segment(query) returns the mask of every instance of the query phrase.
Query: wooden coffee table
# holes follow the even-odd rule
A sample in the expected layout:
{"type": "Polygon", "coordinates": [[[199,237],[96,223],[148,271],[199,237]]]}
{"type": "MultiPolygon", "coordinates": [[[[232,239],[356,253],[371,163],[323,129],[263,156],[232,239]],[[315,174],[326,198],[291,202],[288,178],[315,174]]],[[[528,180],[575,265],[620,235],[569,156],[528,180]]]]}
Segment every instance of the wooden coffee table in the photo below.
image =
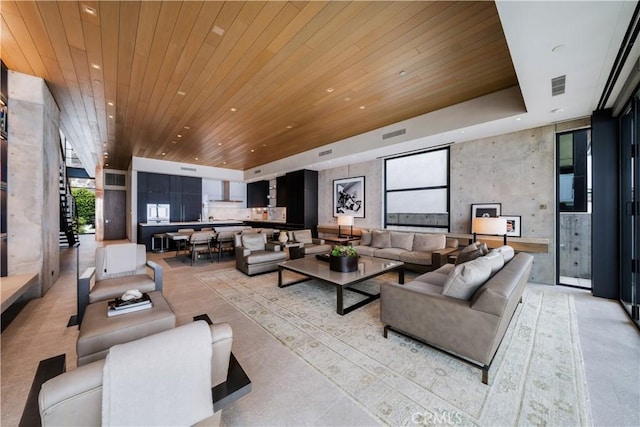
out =
{"type": "Polygon", "coordinates": [[[404,284],[404,263],[399,261],[387,260],[372,257],[360,256],[358,270],[354,272],[342,273],[329,270],[329,262],[319,260],[314,257],[307,257],[283,262],[278,264],[278,287],[283,288],[313,279],[334,285],[337,292],[337,313],[342,316],[379,298],[381,293],[373,294],[350,287],[356,284],[391,271],[398,271],[398,284],[404,284]],[[345,308],[343,294],[347,290],[367,296],[367,298],[345,308]],[[287,283],[282,283],[282,270],[287,270],[301,274],[307,277],[287,283]]]}

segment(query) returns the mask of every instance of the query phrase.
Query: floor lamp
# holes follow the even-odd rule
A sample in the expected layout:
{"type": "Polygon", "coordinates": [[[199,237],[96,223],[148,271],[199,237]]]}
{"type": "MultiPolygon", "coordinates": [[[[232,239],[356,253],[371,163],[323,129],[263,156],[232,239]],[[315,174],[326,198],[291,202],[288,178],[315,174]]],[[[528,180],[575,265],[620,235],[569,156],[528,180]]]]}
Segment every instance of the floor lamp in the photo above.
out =
{"type": "Polygon", "coordinates": [[[338,222],[339,230],[338,237],[343,237],[341,234],[341,226],[351,226],[349,238],[353,236],[353,229],[354,217],[349,215],[340,215],[342,216],[338,216],[337,221],[338,222]]]}
{"type": "Polygon", "coordinates": [[[472,229],[473,233],[473,240],[475,243],[477,234],[488,235],[503,235],[503,244],[507,245],[507,219],[500,217],[479,217],[473,219],[472,229]]]}

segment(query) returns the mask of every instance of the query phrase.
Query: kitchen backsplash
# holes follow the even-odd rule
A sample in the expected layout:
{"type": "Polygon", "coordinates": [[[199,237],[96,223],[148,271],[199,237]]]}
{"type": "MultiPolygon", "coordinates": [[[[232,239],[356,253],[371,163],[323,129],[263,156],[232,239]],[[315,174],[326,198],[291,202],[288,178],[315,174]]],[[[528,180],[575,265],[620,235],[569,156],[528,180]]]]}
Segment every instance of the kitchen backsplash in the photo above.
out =
{"type": "Polygon", "coordinates": [[[286,208],[246,208],[224,207],[209,207],[204,209],[203,210],[203,221],[210,219],[216,219],[252,220],[257,221],[261,220],[274,221],[286,221],[286,208]]]}

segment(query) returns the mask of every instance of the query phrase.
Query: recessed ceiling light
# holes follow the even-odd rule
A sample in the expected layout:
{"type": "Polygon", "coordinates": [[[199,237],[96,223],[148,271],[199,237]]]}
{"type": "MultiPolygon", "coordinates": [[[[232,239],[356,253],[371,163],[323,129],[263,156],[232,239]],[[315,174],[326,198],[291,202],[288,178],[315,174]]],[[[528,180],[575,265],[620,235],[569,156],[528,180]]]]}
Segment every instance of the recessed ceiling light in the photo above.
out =
{"type": "Polygon", "coordinates": [[[167,154],[164,152],[162,152],[161,155],[164,156],[167,154]]]}
{"type": "Polygon", "coordinates": [[[181,138],[182,136],[183,135],[179,134],[178,133],[177,138],[181,138]]]}
{"type": "Polygon", "coordinates": [[[223,144],[220,142],[219,141],[217,145],[220,146],[223,144]]]}
{"type": "Polygon", "coordinates": [[[406,75],[406,71],[405,70],[401,70],[399,73],[399,76],[404,76],[406,75]]]}
{"type": "Polygon", "coordinates": [[[335,90],[332,88],[328,88],[325,90],[329,93],[333,92],[335,90]]]}
{"type": "Polygon", "coordinates": [[[109,163],[106,163],[105,166],[108,167],[109,165],[109,163]]]}
{"type": "Polygon", "coordinates": [[[184,126],[184,129],[188,130],[191,128],[188,126],[184,126]]]}
{"type": "Polygon", "coordinates": [[[291,125],[287,125],[286,128],[288,129],[292,129],[293,126],[291,125]]]}
{"type": "Polygon", "coordinates": [[[228,163],[225,161],[224,160],[223,165],[226,165],[228,163]]]}
{"type": "Polygon", "coordinates": [[[106,156],[108,156],[108,152],[105,151],[103,154],[106,156]]]}
{"type": "Polygon", "coordinates": [[[238,110],[236,109],[238,108],[232,107],[231,106],[230,111],[235,112],[238,110]]]}
{"type": "Polygon", "coordinates": [[[112,119],[113,119],[114,116],[113,115],[109,115],[109,118],[112,119]]]}
{"type": "Polygon", "coordinates": [[[93,8],[86,5],[82,5],[83,11],[88,14],[92,16],[97,16],[97,12],[96,9],[93,8]]]}
{"type": "Polygon", "coordinates": [[[520,121],[521,119],[521,117],[516,117],[515,119],[516,121],[520,121]]]}
{"type": "Polygon", "coordinates": [[[253,149],[251,149],[252,154],[254,152],[256,151],[253,149]]]}
{"type": "Polygon", "coordinates": [[[92,62],[91,67],[97,70],[100,70],[101,68],[102,67],[98,64],[93,63],[92,62]]]}
{"type": "Polygon", "coordinates": [[[218,35],[222,36],[224,34],[225,30],[220,27],[216,25],[215,25],[212,30],[212,32],[218,35]]]}
{"type": "Polygon", "coordinates": [[[108,102],[109,107],[110,106],[114,106],[114,103],[112,102],[108,102]]]}
{"type": "Polygon", "coordinates": [[[197,157],[195,157],[195,160],[199,160],[199,158],[197,157]]]}
{"type": "Polygon", "coordinates": [[[267,147],[267,144],[262,144],[262,147],[267,147]]]}
{"type": "Polygon", "coordinates": [[[176,141],[171,141],[172,144],[176,144],[176,141]]]}
{"type": "Polygon", "coordinates": [[[365,105],[361,105],[359,108],[362,110],[366,108],[366,106],[365,105]]]}
{"type": "Polygon", "coordinates": [[[186,92],[180,91],[178,91],[177,94],[183,96],[187,95],[186,94],[186,92]]]}

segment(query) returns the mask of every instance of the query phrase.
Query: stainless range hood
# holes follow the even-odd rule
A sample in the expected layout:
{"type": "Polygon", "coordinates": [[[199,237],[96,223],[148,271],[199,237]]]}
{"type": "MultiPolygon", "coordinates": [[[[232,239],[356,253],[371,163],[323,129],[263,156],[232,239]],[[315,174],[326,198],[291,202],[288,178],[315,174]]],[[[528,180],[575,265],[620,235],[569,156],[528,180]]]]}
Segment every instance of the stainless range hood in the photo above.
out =
{"type": "Polygon", "coordinates": [[[236,207],[239,205],[245,204],[243,200],[235,200],[231,199],[230,194],[230,181],[221,181],[221,189],[222,199],[210,200],[208,201],[210,202],[226,206],[232,206],[236,207]]]}

